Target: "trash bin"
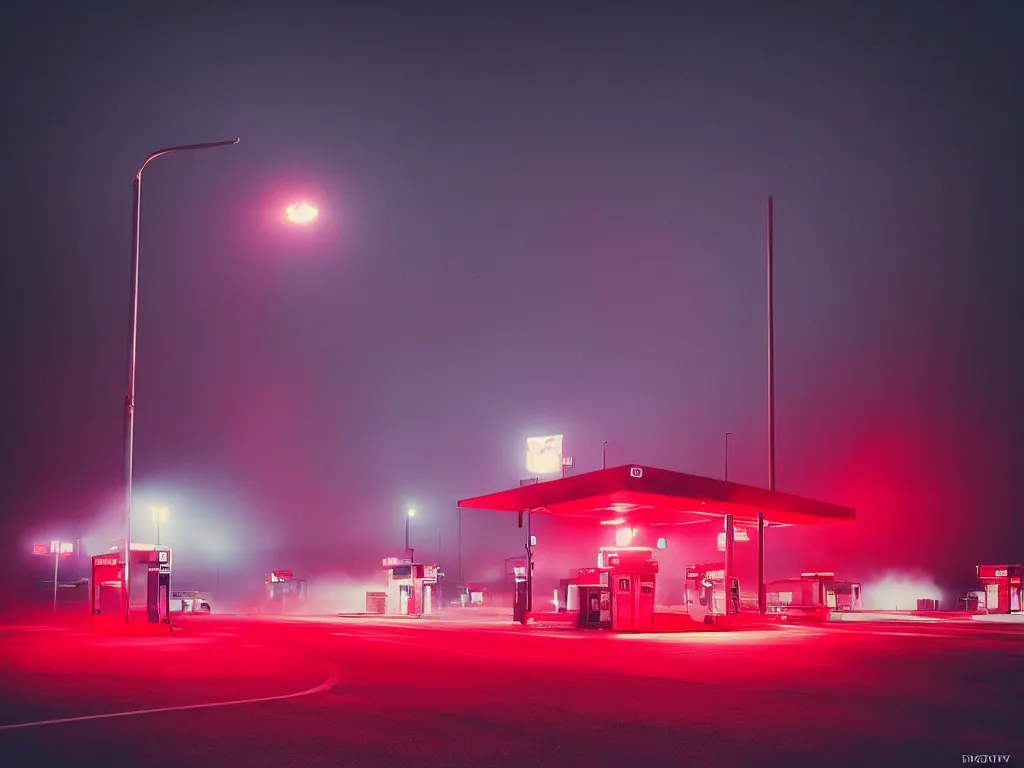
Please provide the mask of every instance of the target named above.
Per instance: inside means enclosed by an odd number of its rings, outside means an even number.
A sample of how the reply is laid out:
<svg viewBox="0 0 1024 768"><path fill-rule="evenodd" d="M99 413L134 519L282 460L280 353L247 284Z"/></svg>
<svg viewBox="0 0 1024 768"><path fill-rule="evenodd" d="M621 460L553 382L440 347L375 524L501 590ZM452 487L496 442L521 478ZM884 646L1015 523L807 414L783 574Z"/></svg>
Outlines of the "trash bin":
<svg viewBox="0 0 1024 768"><path fill-rule="evenodd" d="M938 611L938 600L934 599L917 599L917 611Z"/></svg>
<svg viewBox="0 0 1024 768"><path fill-rule="evenodd" d="M368 591L366 594L366 612L372 614L385 614L386 610L386 592L372 592Z"/></svg>

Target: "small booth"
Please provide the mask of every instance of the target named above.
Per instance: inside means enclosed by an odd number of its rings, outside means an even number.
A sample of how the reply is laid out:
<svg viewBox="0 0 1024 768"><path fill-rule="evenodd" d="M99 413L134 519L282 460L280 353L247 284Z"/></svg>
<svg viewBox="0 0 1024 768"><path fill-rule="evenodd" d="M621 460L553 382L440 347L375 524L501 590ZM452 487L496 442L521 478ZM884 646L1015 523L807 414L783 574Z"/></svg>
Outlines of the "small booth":
<svg viewBox="0 0 1024 768"><path fill-rule="evenodd" d="M385 613L392 615L421 615L434 613L437 609L435 595L438 579L438 566L414 563L411 558L392 558L383 559L383 566L387 575L385 594Z"/></svg>
<svg viewBox="0 0 1024 768"><path fill-rule="evenodd" d="M733 576L729 578L729 589L726 588L725 562L689 565L685 568L684 602L687 614L697 622L713 621L716 616L739 613L739 597L740 589L739 580Z"/></svg>
<svg viewBox="0 0 1024 768"><path fill-rule="evenodd" d="M307 597L307 581L303 579L296 579L292 571L288 570L275 570L265 575L265 604L267 613L281 614L296 610L304 603Z"/></svg>
<svg viewBox="0 0 1024 768"><path fill-rule="evenodd" d="M1022 590L1022 577L1024 577L1024 566L1018 565L980 565L976 567L977 577L983 588L984 604L979 601L979 608L990 614L1008 614L1024 612L1024 590Z"/></svg>
<svg viewBox="0 0 1024 768"><path fill-rule="evenodd" d="M461 608L474 608L483 606L489 603L491 598L491 593L489 588L481 583L468 582L456 585L457 600Z"/></svg>
<svg viewBox="0 0 1024 768"><path fill-rule="evenodd" d="M795 578L772 581L766 585L767 599L767 609L770 614L783 614L791 618L804 618L827 619L832 611L856 611L862 609L862 590L860 582L838 581L833 572L809 572L800 574L800 578Z"/></svg>
<svg viewBox="0 0 1024 768"><path fill-rule="evenodd" d="M126 581L126 571L122 545L107 553L93 557L91 569L90 608L95 623L102 623L126 620L128 603L132 592L131 584L145 583L145 612L149 623L169 622L170 606L170 581L172 566L172 555L170 547L132 542L131 547L131 558ZM145 582L139 576L144 567Z"/></svg>
<svg viewBox="0 0 1024 768"><path fill-rule="evenodd" d="M598 567L574 569L569 578L561 580L559 589L554 592L555 613L575 614L577 627L584 629L610 629L618 631L651 631L653 627L654 602L658 565L651 549L642 547L609 547L598 550Z"/></svg>

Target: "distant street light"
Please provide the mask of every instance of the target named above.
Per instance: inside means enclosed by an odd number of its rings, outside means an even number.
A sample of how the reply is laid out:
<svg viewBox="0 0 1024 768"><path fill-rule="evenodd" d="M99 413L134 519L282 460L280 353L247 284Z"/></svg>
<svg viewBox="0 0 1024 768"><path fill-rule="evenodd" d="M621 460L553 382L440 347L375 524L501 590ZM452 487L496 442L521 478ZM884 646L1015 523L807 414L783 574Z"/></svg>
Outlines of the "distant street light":
<svg viewBox="0 0 1024 768"><path fill-rule="evenodd" d="M303 201L286 206L285 215L288 220L295 224L304 225L309 224L317 218L318 214L318 209L308 202Z"/></svg>
<svg viewBox="0 0 1024 768"><path fill-rule="evenodd" d="M165 506L160 507L153 507L152 511L153 513L156 529L156 544L160 546L160 539L161 523L167 521L169 514L169 509Z"/></svg>
<svg viewBox="0 0 1024 768"><path fill-rule="evenodd" d="M57 604L59 563L62 555L70 553L74 551L74 545L71 543L67 543L59 541L52 541L50 547L55 556L54 567L53 609L54 614L57 612Z"/></svg>
<svg viewBox="0 0 1024 768"><path fill-rule="evenodd" d="M125 398L125 408L123 446L124 482L126 525L124 576L126 593L125 606L125 620L127 624L130 617L130 579L133 464L134 416L138 307L139 292L138 287L140 244L142 175L148 164L155 159L164 155L181 152L202 150L237 145L240 138L225 141L174 146L157 150L146 157L135 174L133 189L132 250L130 286L130 310L127 365L127 392Z"/></svg>
<svg viewBox="0 0 1024 768"><path fill-rule="evenodd" d="M416 511L413 507L407 510L405 530L405 549L408 553L410 546L410 520L416 515Z"/></svg>

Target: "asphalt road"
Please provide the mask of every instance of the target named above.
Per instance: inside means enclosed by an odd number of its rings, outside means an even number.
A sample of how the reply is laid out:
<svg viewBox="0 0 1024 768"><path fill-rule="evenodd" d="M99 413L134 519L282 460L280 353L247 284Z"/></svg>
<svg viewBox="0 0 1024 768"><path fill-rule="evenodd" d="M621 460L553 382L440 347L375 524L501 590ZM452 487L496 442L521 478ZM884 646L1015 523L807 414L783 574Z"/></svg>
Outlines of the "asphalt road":
<svg viewBox="0 0 1024 768"><path fill-rule="evenodd" d="M83 631L0 626L0 764L5 766L78 765L129 766L475 766L920 766L963 765L963 755L1011 755L1011 763L1024 762L1020 685L1024 680L1024 628L951 624L880 624L666 635L619 635L525 629L499 621L478 625L408 620L319 619L283 620L199 616L180 621L181 631L159 636L106 636Z"/></svg>

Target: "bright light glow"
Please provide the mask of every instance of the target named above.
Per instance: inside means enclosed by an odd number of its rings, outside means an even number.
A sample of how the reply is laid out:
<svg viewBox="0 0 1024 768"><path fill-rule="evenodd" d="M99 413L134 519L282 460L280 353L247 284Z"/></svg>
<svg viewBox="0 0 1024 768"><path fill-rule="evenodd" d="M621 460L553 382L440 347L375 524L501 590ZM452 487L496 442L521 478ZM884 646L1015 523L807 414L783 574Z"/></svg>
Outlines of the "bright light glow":
<svg viewBox="0 0 1024 768"><path fill-rule="evenodd" d="M152 507L153 520L160 523L167 522L169 515L169 508L165 506L161 506L157 507Z"/></svg>
<svg viewBox="0 0 1024 768"><path fill-rule="evenodd" d="M538 437L527 437L526 470L532 474L554 474L562 471L562 453L563 435L557 435Z"/></svg>
<svg viewBox="0 0 1024 768"><path fill-rule="evenodd" d="M318 209L308 202L302 201L288 206L285 210L286 218L293 223L302 225L309 224L317 218L318 214Z"/></svg>
<svg viewBox="0 0 1024 768"><path fill-rule="evenodd" d="M941 601L942 596L941 591L932 578L924 574L906 574L892 573L876 581L864 584L862 600L864 608L871 610L916 610L918 599L933 599Z"/></svg>
<svg viewBox="0 0 1024 768"><path fill-rule="evenodd" d="M410 508L407 513L408 517L415 517L416 513L416 511L414 508Z"/></svg>
<svg viewBox="0 0 1024 768"><path fill-rule="evenodd" d="M626 547L630 545L633 537L633 530L629 528L618 528L615 535L616 546L621 547Z"/></svg>
<svg viewBox="0 0 1024 768"><path fill-rule="evenodd" d="M625 519L621 518L617 518L612 520L604 520L600 521L600 525L621 525L625 523Z"/></svg>

